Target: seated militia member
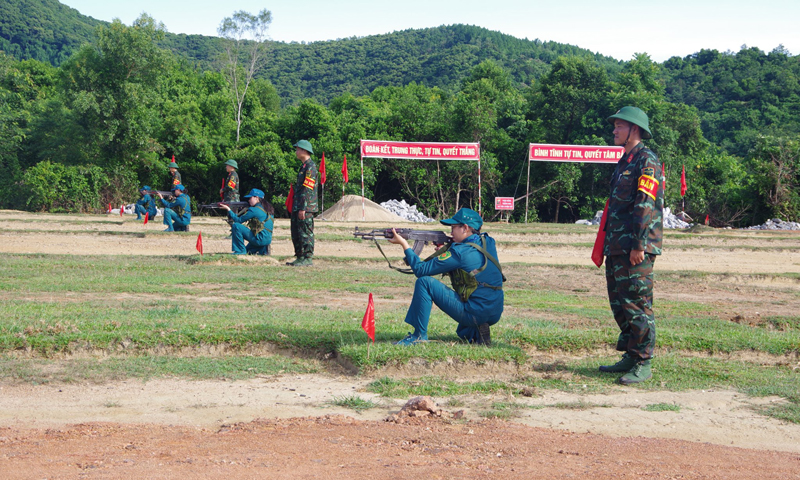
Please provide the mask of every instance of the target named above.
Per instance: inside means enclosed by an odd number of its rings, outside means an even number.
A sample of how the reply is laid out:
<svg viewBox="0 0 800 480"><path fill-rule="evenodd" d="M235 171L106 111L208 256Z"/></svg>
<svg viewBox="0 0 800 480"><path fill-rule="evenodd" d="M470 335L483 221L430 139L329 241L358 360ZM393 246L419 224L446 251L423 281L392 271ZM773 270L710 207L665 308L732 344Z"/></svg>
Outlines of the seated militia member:
<svg viewBox="0 0 800 480"><path fill-rule="evenodd" d="M148 214L148 219L151 220L157 215L156 203L150 194L151 190L149 186L144 186L139 190L142 197L134 206L137 216L136 220L141 220L144 213Z"/></svg>
<svg viewBox="0 0 800 480"><path fill-rule="evenodd" d="M164 207L164 217L163 222L168 228L164 231L189 231L188 225L191 223L191 212L190 199L185 193L185 187L181 184L172 187L172 194L175 198L174 202L165 201L162 194L158 193Z"/></svg>
<svg viewBox="0 0 800 480"><path fill-rule="evenodd" d="M274 211L271 205L263 203L264 192L258 189L252 189L244 198L248 200L250 206L247 211L240 217L225 204L220 204L221 208L227 210L229 219L233 222L231 228L232 250L235 255L252 254L266 254L266 247L271 244L274 219ZM244 240L249 243L245 246Z"/></svg>
<svg viewBox="0 0 800 480"><path fill-rule="evenodd" d="M471 343L491 345L490 327L499 321L504 307L504 296L502 286L505 279L497 259L495 241L485 233L479 233L483 223L479 213L467 208L462 208L452 218L441 220L442 224L450 226L453 242L446 251L439 250L437 257L424 261L419 258L410 247L407 240L396 234L388 241L403 246L406 261L417 278L411 304L404 321L415 329L396 344L407 346L426 341L430 314L433 303L458 323L456 333L461 339ZM448 274L453 285L452 289L432 277L439 274Z"/></svg>

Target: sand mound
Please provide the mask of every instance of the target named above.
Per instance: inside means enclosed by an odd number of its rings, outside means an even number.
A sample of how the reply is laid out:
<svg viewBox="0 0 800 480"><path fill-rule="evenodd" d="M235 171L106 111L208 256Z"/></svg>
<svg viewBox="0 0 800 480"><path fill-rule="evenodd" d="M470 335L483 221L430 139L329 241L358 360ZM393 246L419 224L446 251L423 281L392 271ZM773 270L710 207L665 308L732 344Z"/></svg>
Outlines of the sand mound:
<svg viewBox="0 0 800 480"><path fill-rule="evenodd" d="M364 198L364 215L362 215L362 197L357 195L346 195L338 202L326 210L318 219L332 221L361 221L363 217L367 222L404 222L407 221L395 214L390 212L371 200Z"/></svg>

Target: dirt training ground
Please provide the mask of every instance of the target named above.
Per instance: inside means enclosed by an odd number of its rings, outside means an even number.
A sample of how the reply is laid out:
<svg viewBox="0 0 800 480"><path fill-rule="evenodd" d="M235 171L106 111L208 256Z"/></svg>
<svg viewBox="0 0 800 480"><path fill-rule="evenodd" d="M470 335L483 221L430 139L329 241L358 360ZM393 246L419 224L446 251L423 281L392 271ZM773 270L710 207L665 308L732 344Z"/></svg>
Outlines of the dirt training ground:
<svg viewBox="0 0 800 480"><path fill-rule="evenodd" d="M0 478L512 478L766 478L783 479L800 478L800 425L761 415L756 408L786 401L778 397L750 397L738 391L723 389L668 391L616 387L602 394L542 389L530 395L466 395L453 405L445 396L435 398L447 415L407 419L399 423L382 421L408 399L389 399L366 391L367 384L379 377L413 379L435 374L475 380L504 380L527 372L527 366L449 364L423 365L412 361L354 377L320 359L322 373L266 375L247 380L125 379L96 384L83 382L34 384L8 381L0 383ZM719 317L754 326L769 316L796 316L800 306L800 233L716 231L697 235L667 235L664 255L655 263L657 272L701 272L697 278L656 284L658 299L713 305ZM156 256L161 255L195 255L196 234L202 230L206 254L229 252L226 226L219 218L197 217L187 235L162 235L160 222L145 227L128 216L34 215L18 212L0 212L0 252L7 254ZM605 286L595 281L586 285L583 270L559 268L563 265L586 266L595 227L556 226L531 233L523 226L488 225L496 230L500 256L511 272L563 291L602 296ZM369 244L352 241L346 236L358 223L317 222L319 269L332 262L381 257ZM790 356L743 351L727 354L728 358L759 365L788 364L800 373L799 345ZM530 363L552 363L613 354L610 349L573 355L555 351L526 351ZM524 407L507 421L481 418L488 405L513 401ZM278 220L273 252L280 260L292 253L287 220ZM377 405L359 413L331 401L356 395ZM332 306L359 306L362 297L327 298ZM68 293L54 292L48 301L79 302ZM643 407L656 404L680 406L679 411L650 411ZM398 306L409 302L410 292L397 292L394 301ZM289 268L264 260L264 269ZM63 358L52 358L50 368L57 370ZM281 299L291 308L301 300ZM448 416L463 409L463 420ZM12 300L9 294L0 292L3 301ZM363 268L386 268L376 263Z"/></svg>

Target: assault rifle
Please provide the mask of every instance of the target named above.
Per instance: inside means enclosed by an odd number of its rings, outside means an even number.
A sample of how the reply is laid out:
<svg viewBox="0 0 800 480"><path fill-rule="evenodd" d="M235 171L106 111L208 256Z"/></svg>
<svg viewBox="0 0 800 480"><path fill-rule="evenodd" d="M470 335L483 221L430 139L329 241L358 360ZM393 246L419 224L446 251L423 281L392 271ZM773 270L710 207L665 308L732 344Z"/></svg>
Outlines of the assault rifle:
<svg viewBox="0 0 800 480"><path fill-rule="evenodd" d="M157 196L157 194L161 194L162 196L167 197L172 196L172 192L170 191L162 191L144 190L143 193L146 194L153 196Z"/></svg>
<svg viewBox="0 0 800 480"><path fill-rule="evenodd" d="M232 210L237 211L245 208L250 206L248 201L222 201L209 204L199 205L199 209L216 209L221 208L222 205L227 205Z"/></svg>
<svg viewBox="0 0 800 480"><path fill-rule="evenodd" d="M441 231L417 230L406 228L395 229L396 233L407 240L413 241L412 249L418 256L422 251L424 245L431 243L435 245L437 249L452 242L452 238ZM357 225L353 234L357 238L359 237L365 240L373 240L380 251L389 264L390 267L403 273L412 273L410 269L399 269L391 264L377 241L379 239L386 239L393 238L394 234L391 228L372 230L368 232L359 231Z"/></svg>

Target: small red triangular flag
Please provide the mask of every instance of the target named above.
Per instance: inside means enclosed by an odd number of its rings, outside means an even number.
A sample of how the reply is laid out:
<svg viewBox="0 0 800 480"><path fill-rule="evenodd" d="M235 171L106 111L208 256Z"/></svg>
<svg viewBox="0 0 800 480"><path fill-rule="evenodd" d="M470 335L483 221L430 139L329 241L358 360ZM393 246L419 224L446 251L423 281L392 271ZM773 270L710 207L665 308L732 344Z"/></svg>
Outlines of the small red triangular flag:
<svg viewBox="0 0 800 480"><path fill-rule="evenodd" d="M348 183L349 181L349 177L348 173L346 155L344 155L344 158L342 168L343 181L344 183Z"/></svg>
<svg viewBox="0 0 800 480"><path fill-rule="evenodd" d="M321 162L319 168L320 182L323 186L326 182L327 177L326 176L326 172L325 155L323 151Z"/></svg>
<svg viewBox="0 0 800 480"><path fill-rule="evenodd" d="M112 209L111 202L110 204L109 202L108 207L107 213L111 213Z"/></svg>
<svg viewBox="0 0 800 480"><path fill-rule="evenodd" d="M175 161L175 156L173 153L171 160L174 164Z"/></svg>
<svg viewBox="0 0 800 480"><path fill-rule="evenodd" d="M368 336L374 344L375 338L375 328L374 307L373 296L370 292L367 308L362 321L362 329L366 332Z"/></svg>
<svg viewBox="0 0 800 480"><path fill-rule="evenodd" d="M709 225L709 216L707 213L705 220L705 225Z"/></svg>
<svg viewBox="0 0 800 480"><path fill-rule="evenodd" d="M149 219L149 212L146 212L144 218L143 225L146 225L148 223Z"/></svg>
<svg viewBox="0 0 800 480"><path fill-rule="evenodd" d="M290 185L290 189L286 199L285 204L287 210L290 214L292 213L293 201L294 194L293 185Z"/></svg>
<svg viewBox="0 0 800 480"><path fill-rule="evenodd" d="M203 255L203 251L202 234L203 233L199 232L196 244L196 248L198 252L202 255Z"/></svg>
<svg viewBox="0 0 800 480"><path fill-rule="evenodd" d="M666 181L665 168L665 164L662 163L662 170L661 174L662 178L663 186L662 186L664 191L666 191Z"/></svg>
<svg viewBox="0 0 800 480"><path fill-rule="evenodd" d="M120 209L120 215L122 218L124 211L124 206L121 206Z"/></svg>

